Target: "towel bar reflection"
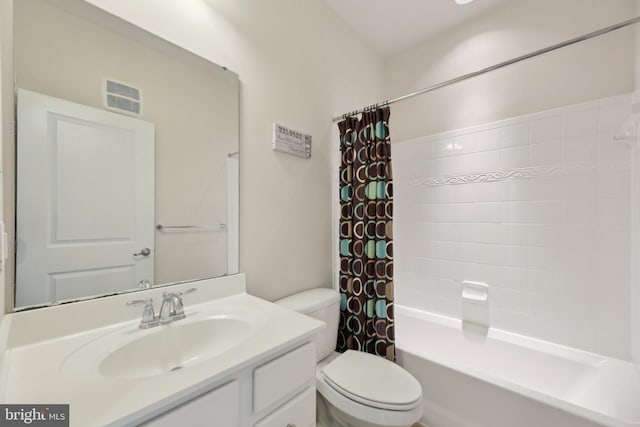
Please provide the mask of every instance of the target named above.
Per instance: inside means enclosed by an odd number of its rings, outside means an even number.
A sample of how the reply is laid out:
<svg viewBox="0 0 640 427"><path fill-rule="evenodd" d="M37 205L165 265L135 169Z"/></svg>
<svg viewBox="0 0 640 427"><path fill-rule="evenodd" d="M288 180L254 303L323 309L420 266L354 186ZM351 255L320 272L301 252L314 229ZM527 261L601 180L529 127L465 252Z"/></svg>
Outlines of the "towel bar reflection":
<svg viewBox="0 0 640 427"><path fill-rule="evenodd" d="M167 225L157 224L155 228L159 231L175 230L192 231L204 231L223 230L227 230L227 225L223 223L219 224L211 225Z"/></svg>

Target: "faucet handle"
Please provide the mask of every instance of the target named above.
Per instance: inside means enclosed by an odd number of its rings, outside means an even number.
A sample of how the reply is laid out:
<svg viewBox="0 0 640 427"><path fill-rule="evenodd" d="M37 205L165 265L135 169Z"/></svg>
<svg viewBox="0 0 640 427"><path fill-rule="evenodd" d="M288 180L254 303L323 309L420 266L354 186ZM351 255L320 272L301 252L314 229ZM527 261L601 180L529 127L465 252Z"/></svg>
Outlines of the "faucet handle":
<svg viewBox="0 0 640 427"><path fill-rule="evenodd" d="M138 306L139 305L145 305L143 312L142 319L139 325L139 329L145 329L153 327L158 325L158 320L155 315L153 304L153 300L150 298L142 300L132 300L127 302L126 305Z"/></svg>
<svg viewBox="0 0 640 427"><path fill-rule="evenodd" d="M172 316L173 320L180 320L185 318L186 316L184 312L184 307L182 299L183 295L194 292L198 289L194 288L191 288L185 291L177 293L172 296Z"/></svg>

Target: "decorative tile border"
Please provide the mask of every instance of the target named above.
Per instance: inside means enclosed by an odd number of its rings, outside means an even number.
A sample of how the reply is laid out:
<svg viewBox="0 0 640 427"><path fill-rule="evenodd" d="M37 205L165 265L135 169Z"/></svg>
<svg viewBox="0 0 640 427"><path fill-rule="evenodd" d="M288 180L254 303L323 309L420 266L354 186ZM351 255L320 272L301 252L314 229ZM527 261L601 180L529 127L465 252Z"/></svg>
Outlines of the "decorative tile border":
<svg viewBox="0 0 640 427"><path fill-rule="evenodd" d="M451 176L442 176L430 177L416 180L411 184L418 185L438 186L447 185L456 185L473 183L492 182L520 179L528 179L546 176L571 175L588 172L596 170L597 164L590 162L581 162L579 163L565 164L545 166L537 166L524 168L508 169L496 171L482 172Z"/></svg>

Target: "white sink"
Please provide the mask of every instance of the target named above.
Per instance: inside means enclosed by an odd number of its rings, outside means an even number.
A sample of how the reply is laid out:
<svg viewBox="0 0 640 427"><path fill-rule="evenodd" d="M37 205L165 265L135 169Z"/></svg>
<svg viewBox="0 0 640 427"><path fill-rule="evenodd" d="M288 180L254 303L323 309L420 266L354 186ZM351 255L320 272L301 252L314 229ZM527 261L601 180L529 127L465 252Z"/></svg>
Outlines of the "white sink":
<svg viewBox="0 0 640 427"><path fill-rule="evenodd" d="M74 351L64 362L62 367L63 375L71 377L86 376L88 372L107 379L137 379L169 374L205 361L230 350L247 339L254 329L252 323L245 319L228 316L215 316L202 319L187 319L141 331L136 325L131 325L103 336Z"/></svg>

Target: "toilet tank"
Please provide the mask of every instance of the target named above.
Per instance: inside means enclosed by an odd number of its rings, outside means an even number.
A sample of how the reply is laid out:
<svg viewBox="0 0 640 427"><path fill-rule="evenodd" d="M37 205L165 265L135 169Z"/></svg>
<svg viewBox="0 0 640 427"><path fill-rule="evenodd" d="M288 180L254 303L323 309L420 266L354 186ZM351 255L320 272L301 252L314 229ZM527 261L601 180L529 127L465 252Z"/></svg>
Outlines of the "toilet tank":
<svg viewBox="0 0 640 427"><path fill-rule="evenodd" d="M317 319L326 323L326 327L317 333L315 339L317 355L317 360L322 360L334 351L336 347L339 318L340 295L336 290L327 288L316 288L291 295L274 302L277 304Z"/></svg>

